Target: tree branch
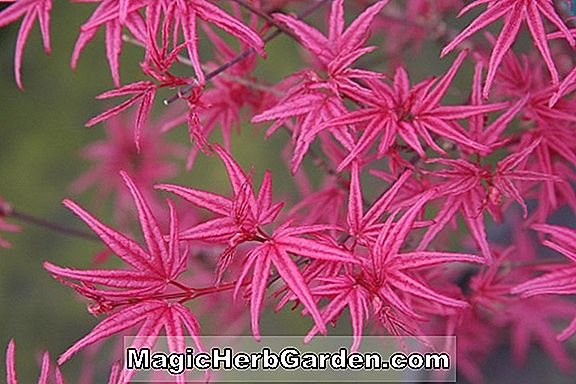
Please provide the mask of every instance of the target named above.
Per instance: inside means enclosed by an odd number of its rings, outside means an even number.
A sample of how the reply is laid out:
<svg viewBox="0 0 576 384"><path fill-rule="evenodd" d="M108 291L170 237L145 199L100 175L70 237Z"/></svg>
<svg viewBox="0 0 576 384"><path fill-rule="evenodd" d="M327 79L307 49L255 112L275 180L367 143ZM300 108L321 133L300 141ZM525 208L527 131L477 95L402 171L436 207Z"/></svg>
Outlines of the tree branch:
<svg viewBox="0 0 576 384"><path fill-rule="evenodd" d="M205 76L206 81L208 81L229 69L229 68L242 61L256 52L255 48L249 48L239 54L233 59L217 68ZM176 94L169 98L164 100L164 104L168 105L179 99L184 97L197 87L200 85L195 82L192 84L181 88ZM299 14L298 13L297 19L301 20L314 12L327 2L329 0L318 0L310 5ZM277 29L263 39L266 44L283 33L282 29Z"/></svg>
<svg viewBox="0 0 576 384"><path fill-rule="evenodd" d="M0 213L7 217L9 217L31 224L48 229L52 231L71 236L93 241L101 241L96 235L82 231L60 225L41 218L36 217L10 208L7 212L3 209Z"/></svg>

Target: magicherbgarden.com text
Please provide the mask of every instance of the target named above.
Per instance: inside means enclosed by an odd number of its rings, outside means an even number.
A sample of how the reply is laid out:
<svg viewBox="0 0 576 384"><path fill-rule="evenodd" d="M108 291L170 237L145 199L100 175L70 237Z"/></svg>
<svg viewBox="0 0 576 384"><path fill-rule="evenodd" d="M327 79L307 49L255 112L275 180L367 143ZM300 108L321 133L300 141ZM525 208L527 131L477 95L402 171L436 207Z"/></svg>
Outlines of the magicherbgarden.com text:
<svg viewBox="0 0 576 384"><path fill-rule="evenodd" d="M209 351L196 352L191 348L187 348L184 353L153 352L148 348L137 349L133 348L126 349L125 360L125 368L131 370L162 370L176 376L190 370L323 370L329 369L336 370L402 370L406 369L419 370L448 370L451 366L451 356L447 353L423 353L413 352L409 354L398 352L392 354L386 359L381 354L374 352L350 352L344 347L335 352L307 352L303 353L296 347L287 347L276 353L269 348L262 348L260 352L236 352L231 348L213 348Z"/></svg>

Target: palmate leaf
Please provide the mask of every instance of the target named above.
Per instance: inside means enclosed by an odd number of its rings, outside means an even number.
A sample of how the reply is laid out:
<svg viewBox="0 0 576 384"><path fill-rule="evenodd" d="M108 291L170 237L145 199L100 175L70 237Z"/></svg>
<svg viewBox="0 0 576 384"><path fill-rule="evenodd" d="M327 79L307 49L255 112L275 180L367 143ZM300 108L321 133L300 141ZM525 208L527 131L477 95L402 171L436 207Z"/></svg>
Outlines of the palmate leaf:
<svg viewBox="0 0 576 384"><path fill-rule="evenodd" d="M136 270L90 270L84 271L67 268L62 268L45 261L44 266L49 272L59 279L79 281L82 285L82 292L91 293L96 296L123 297L138 297L142 295L163 290L169 282L176 278L184 270L186 257L185 253L181 252L177 235L177 221L172 203L169 202L171 221L170 233L167 244L151 211L139 190L127 174L122 173L123 178L135 201L142 231L147 245L146 251L137 243L99 221L72 201L65 200L64 204L85 221L112 252ZM112 290L97 289L96 285L112 288Z"/></svg>
<svg viewBox="0 0 576 384"><path fill-rule="evenodd" d="M563 265L559 265L552 271L518 285L511 289L511 293L520 295L523 297L529 297L547 294L557 294L561 295L572 294L576 294L576 266L574 263L576 260L576 230L559 226L544 224L536 224L531 227L539 232L550 236L551 240L544 240L543 244L565 255L571 260L571 264ZM559 340L566 340L576 332L576 317L572 322L558 337Z"/></svg>
<svg viewBox="0 0 576 384"><path fill-rule="evenodd" d="M72 57L71 63L72 67L76 67L80 55L87 45L95 36L98 30L104 27L106 31L106 53L115 86L120 87L119 64L119 58L123 44L122 31L125 27L141 43L145 45L149 55L153 54L152 49L154 37L162 30L163 35L167 35L171 27L177 27L181 29L185 40L185 45L188 49L191 62L200 83L204 83L204 76L198 52L198 39L197 30L198 18L216 26L239 39L245 44L265 56L263 41L258 34L240 21L229 15L210 1L202 0L175 1L161 0L156 1L134 0L122 0L116 1L96 0L99 4L90 17L82 26ZM174 30L174 36L178 36L178 31ZM164 26L160 26L163 19ZM178 42L174 41L174 47Z"/></svg>
<svg viewBox="0 0 576 384"><path fill-rule="evenodd" d="M486 210L496 217L500 216L500 204L497 199L503 195L516 201L522 208L525 219L529 213L518 185L523 181L538 181L563 182L560 177L550 174L525 170L527 158L542 144L542 139L538 138L523 145L496 164L495 170L484 168L467 160L461 159L434 159L427 162L444 165L449 168L440 169L430 173L447 181L438 185L438 196L444 199L443 205L436 215L434 222L428 229L421 241L418 250L424 250L441 230L445 228L455 217L457 213L461 213L472 236L481 250L484 257L490 258L491 254L484 222L484 214ZM484 181L490 183L490 188L486 188L482 183Z"/></svg>
<svg viewBox="0 0 576 384"><path fill-rule="evenodd" d="M354 340L352 348L356 350L359 346L363 335L365 323L371 319L380 322L391 334L417 332L417 323L428 319L419 313L413 298L419 298L443 308L465 308L469 304L465 301L449 297L434 290L417 273L419 269L457 262L484 264L489 259L476 255L459 253L426 251L400 252L409 234L414 227L416 219L423 207L438 192L432 189L414 197L414 201L398 221L394 222L399 210L392 213L382 226L376 240L366 238L362 244L369 252L355 252L353 260L362 262L358 268L343 268L329 271L322 275L316 271L307 277L312 287L310 291L317 302L323 299L329 299L328 304L320 311L326 323L335 322L342 314L344 309L348 308L352 325ZM358 197L351 196L348 216L350 222L361 222L361 208L358 203ZM359 168L353 163L351 184L358 183ZM304 340L309 341L319 332L320 328L315 324ZM382 202L392 198L397 192L392 191L382 196ZM351 185L351 195L359 195L361 191L359 187ZM404 181L393 186L399 187Z"/></svg>
<svg viewBox="0 0 576 384"><path fill-rule="evenodd" d="M272 238L261 245L251 249L236 284L235 297L252 269L250 289L251 295L251 310L252 332L256 339L260 340L259 321L260 314L263 305L265 292L268 287L271 268L272 265L290 292L290 296L302 303L315 322L316 326L320 332L326 333L326 320L322 318L308 286L308 283L291 255L345 265L359 264L359 261L354 259L352 254L343 248L321 242L316 239L312 239L301 237L306 234L317 234L328 229L333 229L333 226L319 226L293 227L284 226L277 229Z"/></svg>
<svg viewBox="0 0 576 384"><path fill-rule="evenodd" d="M199 336L199 324L188 308L178 303L171 303L161 300L145 300L131 305L109 316L93 328L91 332L79 340L59 357L58 361L60 365L66 362L75 354L86 347L123 331L141 324L131 348L153 348L156 340L163 330L168 339L168 345L170 352L183 353L185 349L184 338L187 334L191 337L198 351L205 351ZM137 373L133 370L124 370L111 375L118 377L118 382L127 383ZM178 381L183 383L183 378L179 376Z"/></svg>
<svg viewBox="0 0 576 384"><path fill-rule="evenodd" d="M495 103L480 105L452 105L446 106L440 104L456 74L467 56L467 51L462 51L444 76L437 80L432 78L423 81L411 87L406 70L401 67L397 69L392 83L380 80L366 80L368 87L361 99L364 108L348 112L341 113L333 118L324 122L317 130L342 128L349 125L357 126L360 135L344 160L339 164L337 171L343 170L369 150L380 136L380 143L377 150L378 156L385 156L392 147L398 137L404 140L408 146L422 157L426 156L421 140L430 148L441 154L447 153L435 140L432 135L452 141L463 147L479 151L486 151L489 147L470 139L458 121L502 109L508 106L508 103Z"/></svg>
<svg viewBox="0 0 576 384"><path fill-rule="evenodd" d="M117 106L113 107L89 120L86 124L87 127L90 127L108 119L126 110L137 102L140 102L137 111L135 122L135 143L139 149L140 137L142 128L149 116L154 100L156 92L160 86L151 81L139 81L118 88L114 90L105 92L96 97L99 99L105 99L133 95L127 100Z"/></svg>
<svg viewBox="0 0 576 384"><path fill-rule="evenodd" d="M446 55L471 36L480 31L499 19L503 19L504 23L491 54L488 72L483 92L484 97L488 98L497 70L506 54L510 49L518 35L522 22L526 21L534 43L542 56L551 75L554 84L559 83L559 76L548 45L548 40L544 26L542 16L555 25L569 44L574 47L576 42L565 23L556 11L551 1L547 0L475 0L462 9L461 15L476 7L484 4L488 5L487 9L455 37L442 51L442 56Z"/></svg>
<svg viewBox="0 0 576 384"><path fill-rule="evenodd" d="M328 94L317 89L309 90L305 87L297 87L296 91L292 90L274 107L254 117L251 121L258 122L273 120L278 120L267 130L267 135L270 135L292 117L297 118L297 125L292 131L292 139L294 143L294 153L291 162L292 174L298 170L311 145L321 130L317 127L323 127L324 123L346 112L344 105L341 99L332 93ZM351 134L344 129L332 132L343 145L347 147L351 146L353 142Z"/></svg>
<svg viewBox="0 0 576 384"><path fill-rule="evenodd" d="M214 149L224 163L234 195L230 198L212 193L176 185L164 184L155 186L155 188L173 193L195 205L213 212L218 216L183 230L179 235L180 240L193 241L202 241L207 243L227 245L227 249L220 255L216 272L216 283L220 282L225 271L232 261L235 248L242 243L257 240L259 227L273 222L280 212L284 203L272 203L272 181L270 172L266 172L258 193L257 194L251 178L247 175L227 151L218 145L214 145Z"/></svg>
<svg viewBox="0 0 576 384"><path fill-rule="evenodd" d="M293 17L281 14L275 14L274 17L282 23L287 25L298 37L306 48L315 55L327 66L332 62L343 56L347 56L355 51L360 50L367 39L371 25L373 20L389 1L385 0L378 1L369 7L352 22L349 27L344 30L345 26L344 13L344 0L337 0L332 2L332 6L329 21L329 34L326 38L320 31Z"/></svg>
<svg viewBox="0 0 576 384"><path fill-rule="evenodd" d="M343 146L350 149L353 144L353 135L346 129L341 127L335 130L325 127L326 122L336 118L347 111L339 93L344 92L354 99L354 95L362 93L362 87L352 79L378 78L382 75L373 72L352 69L351 65L362 56L372 51L372 47L362 47L369 36L369 31L375 17L389 1L386 0L379 1L369 7L356 18L348 28L344 31L344 0L337 0L332 3L327 38L319 31L300 20L283 14L275 14L274 18L289 28L298 38L304 47L312 53L320 62L324 70L328 72L328 80L324 81L312 71L306 71L297 76L303 82L293 86L275 106L253 117L252 122L276 120L267 133L270 134L280 127L289 118L297 118L297 123L292 133L295 150L291 163L291 172L296 173L312 143L322 130L328 129Z"/></svg>

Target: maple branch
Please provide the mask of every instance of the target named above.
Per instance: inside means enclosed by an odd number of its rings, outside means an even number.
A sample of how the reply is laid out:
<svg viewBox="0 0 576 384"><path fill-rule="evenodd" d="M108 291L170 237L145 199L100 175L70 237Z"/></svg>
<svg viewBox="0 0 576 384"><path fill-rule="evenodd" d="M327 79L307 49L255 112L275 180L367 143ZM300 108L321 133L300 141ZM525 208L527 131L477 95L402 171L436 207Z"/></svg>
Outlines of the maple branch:
<svg viewBox="0 0 576 384"><path fill-rule="evenodd" d="M221 292L234 289L237 284L237 280L232 282L216 286L213 286L205 288L195 289L195 293L193 298L201 297L202 296ZM249 284L249 282L245 282L241 285L245 285L244 286Z"/></svg>
<svg viewBox="0 0 576 384"><path fill-rule="evenodd" d="M244 78L224 73L220 74L223 78L231 80L237 83L248 87L253 89L262 91L279 96L283 96L284 94L283 92L271 86L254 81Z"/></svg>
<svg viewBox="0 0 576 384"><path fill-rule="evenodd" d="M195 290L194 289L183 284L175 280L170 280L169 283L182 290L187 292L191 292Z"/></svg>
<svg viewBox="0 0 576 384"><path fill-rule="evenodd" d="M134 304L146 299L173 300L178 299L179 304L196 299L200 297L223 292L235 289L238 282L236 280L225 284L200 288L194 288L186 286L174 280L168 282L183 291L181 292L164 294L142 298L127 299L108 303L111 307L115 307ZM510 265L519 267L526 266L540 266L560 264L566 264L566 260L559 260L553 259L551 260L536 260L525 262L510 263L501 265L500 268L506 268ZM269 277L267 285L268 288L281 278L277 271ZM308 264L311 260L301 257L295 262L298 267ZM241 286L246 286L250 284L247 280ZM347 235L343 238L347 240L350 236Z"/></svg>
<svg viewBox="0 0 576 384"><path fill-rule="evenodd" d="M208 81L229 69L229 68L242 61L256 52L255 48L248 48L231 60L212 71L205 76L206 81ZM177 100L182 98L200 85L196 81L194 83L184 87L171 97L163 101L166 106ZM310 5L299 14L296 19L300 20L311 14L325 4L329 0L318 0ZM284 32L278 28L262 40L267 43L274 39Z"/></svg>
<svg viewBox="0 0 576 384"><path fill-rule="evenodd" d="M4 216L9 217L31 224L51 230L51 231L60 233L66 235L80 238L93 241L101 241L98 237L93 234L71 228L40 218L15 210L8 206L8 210L4 205L0 209L0 216Z"/></svg>
<svg viewBox="0 0 576 384"><path fill-rule="evenodd" d="M292 38L297 42L300 43L299 39L293 34L291 30L290 30L280 23L275 20L270 14L254 6L250 3L245 0L230 0L238 4L254 14L261 18L281 31Z"/></svg>
<svg viewBox="0 0 576 384"><path fill-rule="evenodd" d="M264 84L245 78L225 73L220 74L223 78L231 80L239 84L244 85L255 90L259 90L273 94L277 96L281 96L285 94L284 93L268 85ZM122 34L122 41L142 48L146 48L146 46L140 41L127 34ZM192 63L188 57L182 55L178 55L178 62L187 66L192 66ZM210 70L204 65L201 66L207 71Z"/></svg>

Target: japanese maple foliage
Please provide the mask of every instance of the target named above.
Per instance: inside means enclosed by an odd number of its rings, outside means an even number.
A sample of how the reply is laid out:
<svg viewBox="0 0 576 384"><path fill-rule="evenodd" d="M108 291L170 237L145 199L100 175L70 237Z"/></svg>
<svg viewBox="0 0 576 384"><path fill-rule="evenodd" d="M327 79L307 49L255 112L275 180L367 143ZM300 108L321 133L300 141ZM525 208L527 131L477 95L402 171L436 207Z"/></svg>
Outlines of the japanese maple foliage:
<svg viewBox="0 0 576 384"><path fill-rule="evenodd" d="M21 89L23 89L21 71L24 49L35 21L37 20L40 26L43 41L44 49L47 54L51 54L50 31L50 15L52 7L52 0L3 0L3 2L11 2L16 3L0 12L0 27L3 27L16 21L22 17L22 20L16 44L16 48L14 56L14 70L16 82Z"/></svg>
<svg viewBox="0 0 576 384"><path fill-rule="evenodd" d="M560 265L556 270L525 282L513 288L512 292L520 294L524 297L531 297L536 295L549 294L561 294L559 295L572 294L575 292L574 278L575 267L571 265L564 266ZM533 225L533 229L551 236L551 240L544 240L543 244L563 254L573 262L576 260L576 231L568 228L558 226L543 224ZM576 332L576 319L557 337L561 340L566 340Z"/></svg>
<svg viewBox="0 0 576 384"><path fill-rule="evenodd" d="M551 1L545 0L476 0L462 9L461 14L486 3L488 8L469 25L445 47L442 53L444 55L450 52L459 44L473 34L481 30L498 19L503 18L504 24L491 54L488 74L483 92L484 96L487 97L496 73L497 68L500 64L503 57L515 41L523 21L526 21L535 45L541 54L555 84L560 80L547 40L546 31L542 18L544 17L552 23L555 27L561 31L564 37L573 48L576 43L567 26L555 9Z"/></svg>
<svg viewBox="0 0 576 384"><path fill-rule="evenodd" d="M113 85L95 98L111 103L85 124L105 131L107 137L79 151L91 168L71 185L77 195L93 187L98 200L86 209L66 198L64 202L97 236L26 215L0 200L0 231L19 232L18 219L99 242L107 248L87 270L68 265L51 254L43 265L48 273L88 301L88 309L100 322L59 356L58 367L83 350L88 364L100 354L101 342L127 335L139 335L132 347L153 347L160 335L171 336L170 352L183 352L185 335L192 338L196 350L204 350L202 334L250 332L257 341L269 331L261 324L262 314L287 307L309 320L305 342L329 333L334 325L350 331L353 351L360 349L364 335L416 336L456 335L459 368L469 382L483 382L482 365L500 345L508 345L514 363L523 364L535 344L563 371L573 370L575 353L566 342L576 331L576 231L573 227L576 208L576 31L573 10L562 1L540 0L355 0L283 1L147 0L72 0L76 3L93 3L91 16L82 23L70 63L76 68L85 49L101 30ZM38 21L45 51L50 52L50 0L0 1L9 5L0 12L0 28L22 19L13 60L17 86L22 88L23 51L34 22ZM285 163L287 179L270 158L245 166L234 130L250 137L260 148L283 140L286 148L269 151ZM201 168L206 157L215 157L225 169L230 188L206 190L185 175L211 179L210 170ZM123 83L121 56L126 43L141 49L140 78ZM277 48L265 45L282 34L299 55L290 58L291 72L284 73L265 61L267 55L288 61ZM129 382L134 373L121 369L116 351L109 358L111 383ZM51 371L47 352L43 359L39 383L64 382L59 367ZM14 341L9 342L6 358L8 384L16 383ZM103 200L112 192L114 216L109 218L101 211ZM477 15L460 29L455 19L477 8ZM182 125L188 132L183 144L174 129ZM157 114L163 94L169 109ZM277 82L262 74L276 70ZM252 123L267 130L249 132ZM141 242L131 229L138 223ZM503 25L495 35L491 24ZM10 245L0 237L0 248ZM176 204L160 195L175 197Z"/></svg>

